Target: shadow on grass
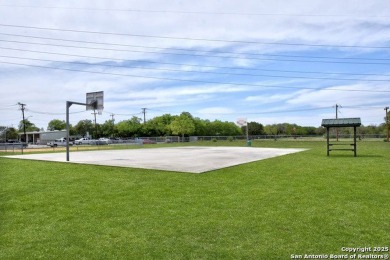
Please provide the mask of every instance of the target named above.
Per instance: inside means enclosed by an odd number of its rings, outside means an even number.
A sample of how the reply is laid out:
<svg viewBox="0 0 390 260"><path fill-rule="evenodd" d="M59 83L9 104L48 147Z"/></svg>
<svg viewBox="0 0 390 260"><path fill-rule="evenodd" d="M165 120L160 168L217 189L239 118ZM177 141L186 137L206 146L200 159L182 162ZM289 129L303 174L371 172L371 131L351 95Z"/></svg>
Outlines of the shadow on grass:
<svg viewBox="0 0 390 260"><path fill-rule="evenodd" d="M372 155L359 155L359 154L355 157L353 155L343 154L339 154L337 155L333 155L327 156L325 157L332 158L348 158L346 157L354 158L382 158L385 156L381 155L376 155L378 154Z"/></svg>

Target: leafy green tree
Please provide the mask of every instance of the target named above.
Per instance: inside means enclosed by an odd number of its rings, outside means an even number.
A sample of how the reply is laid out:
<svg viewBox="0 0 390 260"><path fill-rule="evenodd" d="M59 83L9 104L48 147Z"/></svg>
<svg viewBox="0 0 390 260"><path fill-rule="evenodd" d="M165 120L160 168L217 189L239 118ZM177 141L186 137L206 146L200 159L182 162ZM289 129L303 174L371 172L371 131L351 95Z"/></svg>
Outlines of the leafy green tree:
<svg viewBox="0 0 390 260"><path fill-rule="evenodd" d="M208 120L203 120L199 118L194 118L193 121L195 126L195 130L194 135L199 136L207 136L208 134L208 124L210 124L210 121Z"/></svg>
<svg viewBox="0 0 390 260"><path fill-rule="evenodd" d="M170 135L171 133L169 126L175 117L169 114L164 114L164 115L156 117L148 121L143 125L143 129L142 130L144 135L147 136L163 136Z"/></svg>
<svg viewBox="0 0 390 260"><path fill-rule="evenodd" d="M266 125L264 128L266 134L269 135L277 135L278 131L277 126L276 124L271 124L273 125Z"/></svg>
<svg viewBox="0 0 390 260"><path fill-rule="evenodd" d="M142 127L141 122L141 118L139 118L135 116L134 115L131 119L122 121L117 124L116 127L118 134L118 136L123 137L135 137L139 135Z"/></svg>
<svg viewBox="0 0 390 260"><path fill-rule="evenodd" d="M82 136L86 136L88 134L86 133L93 134L94 130L94 125L91 120L86 119L78 122L74 127L74 132Z"/></svg>
<svg viewBox="0 0 390 260"><path fill-rule="evenodd" d="M25 121L21 120L18 126L19 133L20 132L24 132L24 125L25 127L25 131L28 132L39 131L39 127L38 127L33 123L31 122L27 119L23 120Z"/></svg>
<svg viewBox="0 0 390 260"><path fill-rule="evenodd" d="M4 127L1 132L0 139L1 140L0 142L6 142L7 140L14 139L18 139L18 132L15 128L11 127L8 128Z"/></svg>
<svg viewBox="0 0 390 260"><path fill-rule="evenodd" d="M248 125L248 134L251 135L263 135L264 133L264 126L261 124L257 122L249 122ZM246 126L242 126L241 129L243 133L246 133Z"/></svg>
<svg viewBox="0 0 390 260"><path fill-rule="evenodd" d="M302 128L304 132L303 131L302 135L316 135L316 130L318 130L314 127L302 127Z"/></svg>
<svg viewBox="0 0 390 260"><path fill-rule="evenodd" d="M107 120L102 124L100 126L100 134L101 134L106 137L115 137L117 134L117 130L113 120Z"/></svg>
<svg viewBox="0 0 390 260"><path fill-rule="evenodd" d="M174 135L182 135L183 140L184 140L184 136L187 135L193 134L195 130L195 125L192 118L187 114L186 113L182 113L182 114L174 119L169 126L170 129Z"/></svg>
<svg viewBox="0 0 390 260"><path fill-rule="evenodd" d="M321 126L321 127L316 128L315 133L317 135L324 135L326 132L326 128Z"/></svg>
<svg viewBox="0 0 390 260"><path fill-rule="evenodd" d="M50 131L58 130L62 130L66 129L66 122L64 120L54 119L52 120L48 123L48 125L47 130Z"/></svg>

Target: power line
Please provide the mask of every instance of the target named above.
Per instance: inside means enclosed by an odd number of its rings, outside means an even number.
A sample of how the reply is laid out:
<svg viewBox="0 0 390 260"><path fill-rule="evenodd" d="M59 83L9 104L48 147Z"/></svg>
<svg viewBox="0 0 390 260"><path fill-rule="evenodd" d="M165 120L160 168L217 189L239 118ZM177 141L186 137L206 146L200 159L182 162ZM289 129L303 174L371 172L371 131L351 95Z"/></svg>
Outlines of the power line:
<svg viewBox="0 0 390 260"><path fill-rule="evenodd" d="M116 113L107 111L103 111L103 113L110 114L111 117L111 115L120 116L134 116L142 114L142 112L131 114Z"/></svg>
<svg viewBox="0 0 390 260"><path fill-rule="evenodd" d="M57 113L47 112L37 111L29 109L25 109L31 113L37 114L48 115L66 115L66 113ZM87 112L85 111L79 111L75 112L71 112L68 114L77 114Z"/></svg>
<svg viewBox="0 0 390 260"><path fill-rule="evenodd" d="M114 65L110 64L92 64L87 62L71 61L72 62L55 60L46 59L30 58L22 57L8 56L0 55L0 57L6 58L19 59L33 61L41 61L61 63L69 64L73 65L75 64L91 66L95 66L115 68L125 68L127 69L132 68L148 70L167 71L173 72L190 73L196 73L213 75L225 75L244 76L261 77L284 78L306 79L321 80L331 80L354 81L358 81L379 82L386 82L390 81L390 79L368 79L346 78L333 78L319 77L297 76L270 75L264 74L237 73L227 72L204 71L188 70L171 69L163 68L155 68L135 66Z"/></svg>
<svg viewBox="0 0 390 260"><path fill-rule="evenodd" d="M20 104L14 104L10 105L7 105L0 107L0 109L8 109L12 107L18 106Z"/></svg>
<svg viewBox="0 0 390 260"><path fill-rule="evenodd" d="M261 114L268 114L287 113L300 112L309 111L313 111L329 109L333 108L330 106L325 106L327 107L308 108L304 109L298 109L280 110L269 111L259 112L246 112L228 113L208 113L206 114L215 115L235 115L250 114L254 115Z"/></svg>
<svg viewBox="0 0 390 260"><path fill-rule="evenodd" d="M115 51L124 52L129 52L144 53L164 55L194 56L197 57L204 57L211 58L209 57L218 58L243 59L250 60L276 61L298 62L309 63L330 63L351 64L374 65L390 65L389 63L367 62L345 61L320 60L307 60L285 59L266 58L252 57L225 56L213 55L209 55L189 53L160 52L154 51L127 50L116 49L91 47L77 46L56 44L42 43L37 43L17 41L1 40L0 41L7 42L27 44L59 47L72 48L95 50ZM288 55L281 55L263 54L263 56L273 56L288 57L292 57L313 58L311 57ZM369 60L390 60L390 59L366 59ZM337 59L339 58L322 57L328 59ZM344 59L350 59L348 58L341 58Z"/></svg>
<svg viewBox="0 0 390 260"><path fill-rule="evenodd" d="M109 11L120 12L159 13L189 14L202 15L223 15L246 16L281 16L304 17L347 17L351 18L360 19L363 17L370 18L387 18L390 16L382 16L372 15L370 16L358 14L309 14L275 13L235 12L221 12L199 11L173 10L156 10L134 9L105 8L79 7L51 6L43 6L21 5L15 5L1 4L0 7L21 8L48 9L74 10L83 11L101 11L105 12Z"/></svg>
<svg viewBox="0 0 390 260"><path fill-rule="evenodd" d="M353 73L331 72L304 71L286 70L263 69L251 68L225 67L226 66L199 65L197 64L175 63L144 60L124 59L106 57L93 56L83 55L71 54L55 52L39 51L35 50L29 50L17 48L1 47L0 48L1 49L29 52L33 53L37 53L63 56L72 57L86 58L99 59L114 61L129 62L129 61L146 63L159 64L169 65L186 66L196 67L203 68L226 69L236 70L255 71L267 71L289 73L298 73L311 74L342 75L347 75L368 76L390 76L390 74L385 74L363 73Z"/></svg>
<svg viewBox="0 0 390 260"><path fill-rule="evenodd" d="M111 43L95 42L91 41L73 40L58 38L31 36L16 34L0 33L0 35L14 36L28 38L61 41L68 42L72 42L92 44L114 46L137 48L155 49L166 50L182 51L191 52L195 52L226 54L243 55L264 56L277 57L300 58L323 59L353 60L367 60L382 61L386 61L390 60L389 58L370 58L348 57L315 56L292 55L278 54L255 53L243 52L232 52L213 50L212 51L206 50L193 49L175 48L165 48L153 46L146 46L125 44ZM0 40L0 41L7 42L27 44L42 45L62 47L76 48L104 50L114 51L133 52L143 52L145 51L139 51L118 49L102 48L79 46L74 46L54 44L29 42L10 40ZM182 55L192 55L199 56L199 54L173 53L169 53L167 54ZM146 53L154 53L156 52L144 52ZM215 56L218 57L227 57L225 56ZM157 52L160 54L162 52Z"/></svg>
<svg viewBox="0 0 390 260"><path fill-rule="evenodd" d="M52 31L56 31L78 33L82 33L104 35L112 35L119 36L136 37L149 38L179 40L203 41L208 42L234 43L245 44L253 44L274 45L297 46L317 47L338 48L351 48L374 49L390 49L390 46L373 46L351 45L337 45L315 44L293 43L270 42L254 41L233 40L211 39L202 38L182 37L164 36L154 35L122 33L110 32L89 31L85 30L65 29L44 27L30 26L20 25L4 24L0 24L0 26L5 27L17 28L30 29Z"/></svg>
<svg viewBox="0 0 390 260"><path fill-rule="evenodd" d="M47 69L68 71L88 73L98 74L105 75L120 76L140 78L149 79L154 79L170 81L189 82L193 83L212 84L219 84L237 86L246 86L259 87L272 88L293 89L297 89L320 90L331 91L354 92L359 92L382 93L390 93L390 90L371 90L365 89L361 90L355 89L316 88L302 87L284 86L276 85L251 84L243 83L225 82L215 81L208 81L187 79L167 78L163 77L147 76L133 75L129 74L113 73L93 71L85 70L81 70L65 68L61 68L46 66L26 64L0 61L0 63L31 67Z"/></svg>

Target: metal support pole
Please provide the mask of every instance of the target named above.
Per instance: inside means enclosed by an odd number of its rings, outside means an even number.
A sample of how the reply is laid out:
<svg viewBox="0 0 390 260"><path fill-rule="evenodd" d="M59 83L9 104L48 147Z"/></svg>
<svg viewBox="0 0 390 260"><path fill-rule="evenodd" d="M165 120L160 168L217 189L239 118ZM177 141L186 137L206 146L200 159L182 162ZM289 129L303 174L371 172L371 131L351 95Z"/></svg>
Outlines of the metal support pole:
<svg viewBox="0 0 390 260"><path fill-rule="evenodd" d="M336 128L336 140L338 143L339 139L339 128ZM336 119L338 119L338 108L339 106L340 105L336 104Z"/></svg>
<svg viewBox="0 0 390 260"><path fill-rule="evenodd" d="M66 161L69 161L69 136L70 138L69 131L70 128L69 123L69 109L72 104L80 105L85 106L89 105L96 106L97 102L97 101L92 102L94 103L89 104L77 102L66 101Z"/></svg>
<svg viewBox="0 0 390 260"><path fill-rule="evenodd" d="M72 104L72 102L67 101L66 104L66 161L69 161L69 130L70 126L69 125L69 109Z"/></svg>
<svg viewBox="0 0 390 260"><path fill-rule="evenodd" d="M389 124L388 111L389 107L385 107L386 115L386 121L387 135L387 142L389 142Z"/></svg>
<svg viewBox="0 0 390 260"><path fill-rule="evenodd" d="M327 156L329 156L329 131L330 131L329 127L325 128L327 129Z"/></svg>
<svg viewBox="0 0 390 260"><path fill-rule="evenodd" d="M356 126L354 126L354 157L358 156L357 155L357 151L356 136Z"/></svg>
<svg viewBox="0 0 390 260"><path fill-rule="evenodd" d="M246 129L246 133L247 141L249 141L249 124L247 121Z"/></svg>

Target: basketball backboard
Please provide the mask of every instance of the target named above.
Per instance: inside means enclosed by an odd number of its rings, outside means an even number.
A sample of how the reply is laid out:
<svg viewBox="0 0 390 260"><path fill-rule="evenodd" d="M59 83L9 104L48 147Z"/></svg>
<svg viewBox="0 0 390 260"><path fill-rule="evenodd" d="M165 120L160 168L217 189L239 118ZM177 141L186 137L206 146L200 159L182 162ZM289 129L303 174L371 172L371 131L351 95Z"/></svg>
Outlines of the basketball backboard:
<svg viewBox="0 0 390 260"><path fill-rule="evenodd" d="M236 123L241 127L243 126L247 126L247 119L245 118L238 118Z"/></svg>
<svg viewBox="0 0 390 260"><path fill-rule="evenodd" d="M102 111L104 107L104 92L102 91L98 92L94 92L86 93L86 110L95 110Z"/></svg>

